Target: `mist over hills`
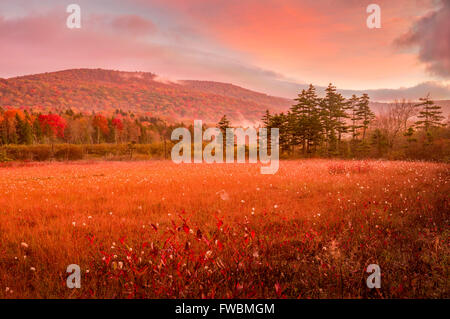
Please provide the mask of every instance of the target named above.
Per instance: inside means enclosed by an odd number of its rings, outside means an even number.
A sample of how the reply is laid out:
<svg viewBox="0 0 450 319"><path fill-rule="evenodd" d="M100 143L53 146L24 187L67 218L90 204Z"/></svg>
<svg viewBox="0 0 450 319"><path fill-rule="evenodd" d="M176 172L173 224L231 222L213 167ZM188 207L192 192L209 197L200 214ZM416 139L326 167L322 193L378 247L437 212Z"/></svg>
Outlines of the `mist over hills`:
<svg viewBox="0 0 450 319"><path fill-rule="evenodd" d="M171 81L165 80L152 73L146 72L128 72L97 69L73 69L69 70L16 77L7 79L0 79L0 107L14 107L31 108L36 111L58 111L70 108L74 111L86 113L99 112L109 113L119 109L123 111L163 118L172 121L199 119L212 123L217 122L225 113L234 124L251 124L259 121L267 108L272 112L286 112L295 101L286 98L276 97L246 89L232 84L210 81L183 80L179 81ZM446 117L450 112L450 100L436 102L442 106ZM375 112L382 110L386 103L372 102L372 107Z"/></svg>

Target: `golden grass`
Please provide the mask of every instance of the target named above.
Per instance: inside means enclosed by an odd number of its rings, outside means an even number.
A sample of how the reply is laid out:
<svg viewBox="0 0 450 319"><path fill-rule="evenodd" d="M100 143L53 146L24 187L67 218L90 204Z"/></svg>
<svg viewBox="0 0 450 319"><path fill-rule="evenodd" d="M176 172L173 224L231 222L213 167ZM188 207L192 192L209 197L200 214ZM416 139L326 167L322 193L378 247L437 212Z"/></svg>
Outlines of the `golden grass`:
<svg viewBox="0 0 450 319"><path fill-rule="evenodd" d="M133 162L103 162L37 163L0 168L0 298L141 298L286 297L290 298L407 297L448 297L448 269L449 166L445 164L373 161L302 160L298 161L282 161L276 175L261 175L257 164L189 164L177 165L167 161ZM372 263L379 264L383 275L381 290L367 289L365 267ZM70 264L79 264L83 272L81 289L67 289L65 268ZM125 263L124 272L116 270L119 259Z"/></svg>

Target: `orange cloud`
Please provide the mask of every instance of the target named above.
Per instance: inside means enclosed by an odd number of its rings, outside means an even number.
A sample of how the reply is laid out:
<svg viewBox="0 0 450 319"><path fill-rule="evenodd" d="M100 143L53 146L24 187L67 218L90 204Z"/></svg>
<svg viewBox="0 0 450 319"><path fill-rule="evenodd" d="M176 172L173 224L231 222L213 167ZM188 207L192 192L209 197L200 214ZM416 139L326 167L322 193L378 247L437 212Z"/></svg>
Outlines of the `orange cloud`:
<svg viewBox="0 0 450 319"><path fill-rule="evenodd" d="M423 64L432 61L421 58L412 50L401 52L392 45L399 35L407 33L414 23L433 7L434 0L377 0L382 9L382 29L369 30L366 26L368 0L248 0L244 1L224 0L147 0L111 1L112 9L108 12L87 5L96 1L81 0L83 10L82 29L70 30L65 27L66 13L64 7L52 8L48 11L25 10L22 15L0 16L0 37L2 41L0 48L0 76L5 77L80 67L148 71L172 78L213 80L232 83L271 94L293 97L305 82L323 86L331 82L344 89L367 89L415 87L420 83L436 80L424 72ZM425 57L444 58L447 51L437 48L426 52ZM449 88L433 85L429 87L444 97ZM434 42L443 45L439 40L446 32L435 32ZM385 90L382 97L393 96L393 91ZM407 92L411 95L419 91L415 89ZM423 47L425 43L413 42Z"/></svg>
<svg viewBox="0 0 450 319"><path fill-rule="evenodd" d="M368 1L352 0L345 1L329 0L320 1L298 0L251 0L243 1L221 0L214 1L200 0L190 1L171 0L163 2L165 6L190 18L186 20L195 24L196 31L223 45L239 52L250 61L261 67L275 70L292 78L303 79L317 83L325 84L332 80L341 86L352 87L368 86L373 87L384 85L394 87L399 79L411 85L423 80L424 74L418 65L415 53L397 53L392 45L394 40L409 29L415 18L433 7L433 0L400 0L394 1L382 0L376 1L382 7L382 28L377 30L369 30L366 25ZM395 81L386 81L386 79L395 79Z"/></svg>

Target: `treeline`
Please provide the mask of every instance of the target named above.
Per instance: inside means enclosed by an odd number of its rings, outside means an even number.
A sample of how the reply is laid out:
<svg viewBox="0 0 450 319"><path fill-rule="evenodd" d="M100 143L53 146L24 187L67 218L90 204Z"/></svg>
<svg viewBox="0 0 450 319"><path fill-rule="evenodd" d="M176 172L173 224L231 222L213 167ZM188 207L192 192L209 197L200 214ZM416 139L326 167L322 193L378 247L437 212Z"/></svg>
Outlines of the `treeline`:
<svg viewBox="0 0 450 319"><path fill-rule="evenodd" d="M29 145L34 144L55 144L59 143L80 144L90 144L113 143L118 144L131 143L144 144L158 142L164 142L169 139L171 130L180 125L170 125L161 119L147 116L137 116L130 112L125 112L121 110L117 110L109 116L97 113L88 114L76 113L69 109L64 112L44 114L25 109L9 108L0 108L0 145L17 144Z"/></svg>
<svg viewBox="0 0 450 319"><path fill-rule="evenodd" d="M420 103L414 103L403 100L392 103L376 117L369 105L369 97L366 93L359 97L354 95L349 99L344 98L341 94L337 93L336 87L331 84L327 87L325 96L321 98L317 96L314 86L310 85L308 89L301 92L295 100L296 102L287 113L271 114L267 110L262 120L266 128L279 128L280 138L280 147L285 156L358 157L369 157L399 159L427 159L448 161L450 157L450 136L449 127L443 123L444 118L440 106L435 105L429 96L420 99Z"/></svg>
<svg viewBox="0 0 450 319"><path fill-rule="evenodd" d="M106 115L99 113L76 113L71 108L63 112L44 114L31 110L33 109L5 108L0 108L0 162L19 160L30 161L40 161L52 159L61 160L74 160L92 158L115 159L148 158L169 158L172 144L170 138L173 129L185 125L181 123L169 123L160 118L138 115L118 109L110 115Z"/></svg>
<svg viewBox="0 0 450 319"><path fill-rule="evenodd" d="M450 161L450 127L444 121L440 107L434 104L429 96L420 99L420 103L414 103L403 100L389 104L387 108L379 111L376 116L369 106L369 96L365 94L347 99L337 92L336 87L330 84L324 97L318 97L314 85L302 91L295 100L295 104L286 113L270 114L268 110L261 120L266 128L279 128L281 153L282 157L321 157L415 159ZM159 157L169 158L171 144L170 139L172 131L179 127L187 127L182 123L169 123L160 118L138 115L118 109L108 114L74 112L71 108L57 113L43 114L30 108L0 107L0 158L39 160L49 158L74 159L96 153L90 145L99 145L98 150L103 156L111 156L132 154L135 147L144 150L143 154L159 154ZM225 115L217 126L224 130L231 125ZM69 150L61 146L53 147L60 144L76 145ZM142 146L149 144L154 145L154 151ZM116 145L111 148L101 145ZM105 153L101 153L104 149L110 149ZM192 134L193 129L191 124L189 128Z"/></svg>
<svg viewBox="0 0 450 319"><path fill-rule="evenodd" d="M96 69L77 69L18 77L5 80L0 79L0 107L5 108L9 106L17 107L25 105L44 111L57 111L71 109L77 112L89 113L93 110L107 114L111 114L118 108L161 118L200 119L210 121L216 119L216 115L226 113L234 119L243 117L249 120L257 120L262 109L269 108L279 109L289 105L282 99L268 97L262 99L263 94L259 94L237 87L232 87L233 91L219 83L210 82L206 85L196 85L193 81L176 83L158 80L156 74L141 72L126 72Z"/></svg>
<svg viewBox="0 0 450 319"><path fill-rule="evenodd" d="M136 144L132 143L124 144L57 144L13 145L13 144L0 147L0 162L19 161L39 161L56 160L60 161L90 159L115 160L148 159L165 159L170 158L170 150L172 146L170 142L166 145L160 142L156 142L151 144Z"/></svg>

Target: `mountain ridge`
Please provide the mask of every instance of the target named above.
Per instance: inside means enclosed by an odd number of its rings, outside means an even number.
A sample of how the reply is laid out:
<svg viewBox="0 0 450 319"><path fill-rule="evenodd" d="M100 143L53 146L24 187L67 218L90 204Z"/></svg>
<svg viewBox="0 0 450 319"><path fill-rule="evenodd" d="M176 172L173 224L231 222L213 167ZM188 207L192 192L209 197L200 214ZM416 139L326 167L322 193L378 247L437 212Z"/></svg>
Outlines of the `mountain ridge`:
<svg viewBox="0 0 450 319"><path fill-rule="evenodd" d="M45 111L58 111L70 108L76 112L88 113L95 112L113 112L118 109L124 111L164 118L173 121L179 121L197 119L212 123L217 121L225 114L233 123L252 124L259 122L267 108L271 112L286 112L295 101L286 98L273 96L251 90L229 83L195 80L179 80L175 81L165 80L154 73L82 68L72 69L0 79L0 107L19 107ZM371 104L376 113L388 103L375 101ZM444 101L443 110L445 115L450 113L450 101Z"/></svg>
<svg viewBox="0 0 450 319"><path fill-rule="evenodd" d="M169 82L159 80L156 74L148 72L132 72L98 69L70 69L60 71L43 73L10 78L0 81L0 106L27 107L53 111L69 108L79 112L109 112L118 109L176 120L193 119L200 119L211 122L216 122L225 114L233 121L241 121L257 122L262 116L264 111L268 109L273 112L279 112L288 108L293 103L288 99L272 97L265 94L248 90L233 85L234 90L233 95L223 93L219 94L213 89L199 89L193 80ZM222 87L229 84L220 83L215 85ZM203 82L204 87L207 83L215 82Z"/></svg>

